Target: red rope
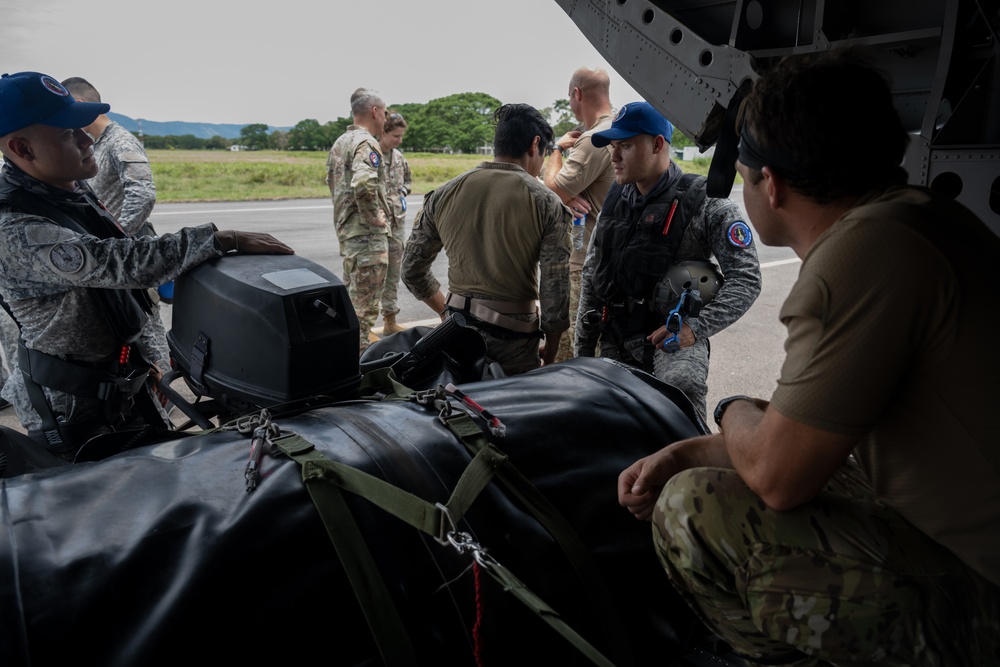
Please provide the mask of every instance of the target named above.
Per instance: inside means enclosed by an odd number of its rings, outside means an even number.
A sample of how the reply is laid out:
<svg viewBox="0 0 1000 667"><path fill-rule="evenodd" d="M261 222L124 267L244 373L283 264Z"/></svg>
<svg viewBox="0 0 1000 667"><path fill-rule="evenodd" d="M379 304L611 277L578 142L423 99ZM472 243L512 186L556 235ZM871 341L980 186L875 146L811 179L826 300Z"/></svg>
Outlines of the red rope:
<svg viewBox="0 0 1000 667"><path fill-rule="evenodd" d="M483 616L480 570L478 562L474 561L472 565L474 574L476 605L476 620L472 631L474 644L474 650L477 667L484 667L482 639L481 633Z"/></svg>

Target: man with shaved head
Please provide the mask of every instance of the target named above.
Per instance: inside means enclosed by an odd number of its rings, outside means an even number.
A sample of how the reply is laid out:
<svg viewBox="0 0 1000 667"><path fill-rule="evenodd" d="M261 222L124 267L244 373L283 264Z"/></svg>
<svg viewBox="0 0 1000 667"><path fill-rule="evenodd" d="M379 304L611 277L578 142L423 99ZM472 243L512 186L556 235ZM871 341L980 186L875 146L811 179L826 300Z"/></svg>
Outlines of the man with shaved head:
<svg viewBox="0 0 1000 667"><path fill-rule="evenodd" d="M546 163L543 178L546 185L571 209L574 219L582 219L585 228L582 247L573 249L570 260L570 327L568 335L569 344L562 346L556 361L572 358L578 302L580 297L581 275L587 246L605 197L615 177L609 147L595 148L590 139L592 133L611 128L612 108L609 95L610 79L605 70L582 67L573 72L569 86L569 104L574 117L582 124L583 130L574 130L566 133L556 141Z"/></svg>

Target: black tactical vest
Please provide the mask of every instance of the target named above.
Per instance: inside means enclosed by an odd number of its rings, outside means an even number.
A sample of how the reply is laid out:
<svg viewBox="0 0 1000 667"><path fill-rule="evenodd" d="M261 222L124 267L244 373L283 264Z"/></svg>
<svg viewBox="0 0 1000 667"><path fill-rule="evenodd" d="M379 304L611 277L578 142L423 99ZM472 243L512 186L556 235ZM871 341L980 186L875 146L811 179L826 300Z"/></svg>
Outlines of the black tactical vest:
<svg viewBox="0 0 1000 667"><path fill-rule="evenodd" d="M627 299L651 301L657 283L665 277L674 259L687 226L706 198L706 178L693 174L685 174L652 202L638 210L632 209L621 196L622 187L615 183L608 194L601 215L601 223L594 231L593 243L599 254L592 278L593 293L606 304L613 304Z"/></svg>

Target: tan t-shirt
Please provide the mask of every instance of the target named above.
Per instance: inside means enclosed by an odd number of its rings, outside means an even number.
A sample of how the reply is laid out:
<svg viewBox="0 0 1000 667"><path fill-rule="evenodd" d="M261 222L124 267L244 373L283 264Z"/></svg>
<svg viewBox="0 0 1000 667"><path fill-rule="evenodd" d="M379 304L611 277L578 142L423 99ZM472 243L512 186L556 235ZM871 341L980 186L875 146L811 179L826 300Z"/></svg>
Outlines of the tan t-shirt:
<svg viewBox="0 0 1000 667"><path fill-rule="evenodd" d="M582 134L568 153L559 171L554 178L554 184L572 196L581 195L591 205L591 211L587 216L583 248L572 252L570 261L572 269L578 270L582 268L592 232L607 193L615 179L614 171L611 161L611 146L598 148L593 145L590 135L610 128L612 124L612 115L601 115L592 127Z"/></svg>
<svg viewBox="0 0 1000 667"><path fill-rule="evenodd" d="M1000 584L1000 420L994 414L1000 394L1000 345L985 323L996 299L996 279L982 261L995 262L1000 253L1000 240L964 208L945 198L934 199L922 189L902 187L872 196L849 211L819 238L803 261L799 277L781 309L780 317L787 328L786 357L772 404L783 415L819 429L862 437L853 453L869 477L879 498L995 584Z"/></svg>

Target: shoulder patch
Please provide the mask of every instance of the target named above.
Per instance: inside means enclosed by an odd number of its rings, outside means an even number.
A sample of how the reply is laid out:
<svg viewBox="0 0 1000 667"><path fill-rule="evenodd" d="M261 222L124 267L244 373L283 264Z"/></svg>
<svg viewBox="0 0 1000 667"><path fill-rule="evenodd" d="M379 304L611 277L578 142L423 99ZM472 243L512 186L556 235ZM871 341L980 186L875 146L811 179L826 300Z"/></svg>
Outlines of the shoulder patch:
<svg viewBox="0 0 1000 667"><path fill-rule="evenodd" d="M372 150L369 154L369 160L372 166L377 169L381 162L381 158L376 151Z"/></svg>
<svg viewBox="0 0 1000 667"><path fill-rule="evenodd" d="M54 268L62 273L71 274L79 272L84 266L85 258L82 250L77 244L59 243L51 247L49 253L49 261Z"/></svg>
<svg viewBox="0 0 1000 667"><path fill-rule="evenodd" d="M730 225L727 231L727 238L732 245L739 248L745 248L751 245L753 241L753 235L751 230L747 223L741 220L737 220Z"/></svg>

